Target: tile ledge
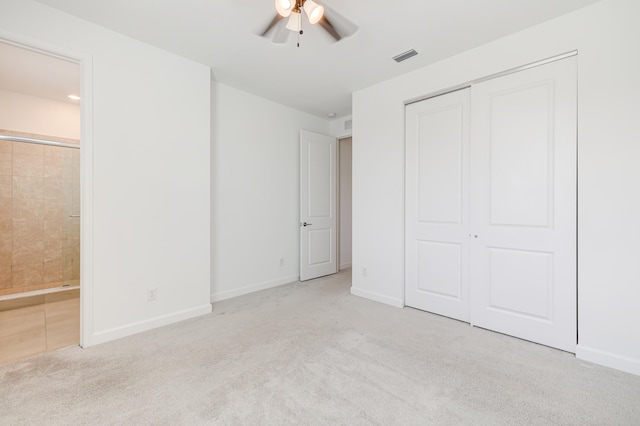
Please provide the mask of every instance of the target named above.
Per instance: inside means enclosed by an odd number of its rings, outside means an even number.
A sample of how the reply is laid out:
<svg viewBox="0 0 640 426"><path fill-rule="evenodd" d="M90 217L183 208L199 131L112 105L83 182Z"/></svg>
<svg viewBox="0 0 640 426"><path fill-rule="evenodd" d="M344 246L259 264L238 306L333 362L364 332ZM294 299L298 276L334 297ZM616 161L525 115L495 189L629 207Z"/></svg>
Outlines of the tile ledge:
<svg viewBox="0 0 640 426"><path fill-rule="evenodd" d="M42 295L67 291L74 290L80 288L80 284L75 284L73 285L65 286L39 290L25 292L0 296L0 302L3 301L16 299L20 298L27 297Z"/></svg>

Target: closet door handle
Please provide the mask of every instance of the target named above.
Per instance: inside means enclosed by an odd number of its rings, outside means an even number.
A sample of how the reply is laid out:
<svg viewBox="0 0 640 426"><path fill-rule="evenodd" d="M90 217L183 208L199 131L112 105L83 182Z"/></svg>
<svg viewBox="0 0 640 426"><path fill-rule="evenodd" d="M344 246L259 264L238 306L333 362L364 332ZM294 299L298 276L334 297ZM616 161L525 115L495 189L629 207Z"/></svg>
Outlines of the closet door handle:
<svg viewBox="0 0 640 426"><path fill-rule="evenodd" d="M304 227L310 226L313 224L305 222L302 224Z"/></svg>

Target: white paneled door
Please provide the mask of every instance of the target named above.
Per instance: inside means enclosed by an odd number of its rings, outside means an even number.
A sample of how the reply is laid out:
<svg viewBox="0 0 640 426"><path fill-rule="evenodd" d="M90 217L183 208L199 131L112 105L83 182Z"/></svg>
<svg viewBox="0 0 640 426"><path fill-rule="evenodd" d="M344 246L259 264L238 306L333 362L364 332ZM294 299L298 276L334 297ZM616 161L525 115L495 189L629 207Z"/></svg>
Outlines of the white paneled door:
<svg viewBox="0 0 640 426"><path fill-rule="evenodd" d="M472 115L471 128L473 142L471 146L471 229L473 234L471 264L471 319L476 325L575 353L577 329L576 309L577 301L577 132L577 106L576 58L573 57L474 85L471 92Z"/></svg>
<svg viewBox="0 0 640 426"><path fill-rule="evenodd" d="M577 209L576 59L568 58L477 84L467 89L407 106L406 161L406 264L405 303L410 306L470 322L475 325L575 353L577 328L577 251Z"/></svg>
<svg viewBox="0 0 640 426"><path fill-rule="evenodd" d="M337 150L337 140L329 136L303 130L300 134L300 280L303 281L335 273L337 272Z"/></svg>
<svg viewBox="0 0 640 426"><path fill-rule="evenodd" d="M468 163L469 89L456 92L408 105L406 109L406 229L407 237L405 243L406 275L405 304L459 320L469 321L469 266L468 255L470 242L468 236Z"/></svg>

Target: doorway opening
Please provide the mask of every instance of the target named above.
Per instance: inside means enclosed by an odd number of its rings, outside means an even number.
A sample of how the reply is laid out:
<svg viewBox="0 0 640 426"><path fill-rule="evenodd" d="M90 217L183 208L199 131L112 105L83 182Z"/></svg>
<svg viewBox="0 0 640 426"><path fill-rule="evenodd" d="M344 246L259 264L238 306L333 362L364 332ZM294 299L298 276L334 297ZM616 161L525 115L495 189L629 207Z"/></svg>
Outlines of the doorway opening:
<svg viewBox="0 0 640 426"><path fill-rule="evenodd" d="M335 137L301 129L300 139L300 282L336 273L340 270L351 267L351 150L351 136Z"/></svg>
<svg viewBox="0 0 640 426"><path fill-rule="evenodd" d="M0 61L4 64L0 73L0 323L4 323L0 335L0 364L63 347L80 343L80 135L81 129L80 94L80 63L10 42L0 41Z"/></svg>
<svg viewBox="0 0 640 426"><path fill-rule="evenodd" d="M339 175L338 179L339 193L338 231L339 257L339 270L351 268L352 264L352 136L338 139L339 159Z"/></svg>

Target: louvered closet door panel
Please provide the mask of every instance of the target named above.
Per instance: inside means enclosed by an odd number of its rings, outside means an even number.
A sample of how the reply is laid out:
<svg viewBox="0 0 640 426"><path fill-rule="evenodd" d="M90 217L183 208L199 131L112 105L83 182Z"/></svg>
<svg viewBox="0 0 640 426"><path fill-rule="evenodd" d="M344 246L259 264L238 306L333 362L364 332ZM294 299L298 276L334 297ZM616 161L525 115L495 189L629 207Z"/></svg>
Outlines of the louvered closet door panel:
<svg viewBox="0 0 640 426"><path fill-rule="evenodd" d="M468 125L469 93L467 89L411 104L406 107L406 172L405 305L465 321L469 320L468 255Z"/></svg>
<svg viewBox="0 0 640 426"><path fill-rule="evenodd" d="M576 59L569 58L475 85L471 89L472 118L471 123L471 233L479 237L471 239L471 322L475 325L575 353L577 324L576 317L576 194L577 190L576 79Z"/></svg>

